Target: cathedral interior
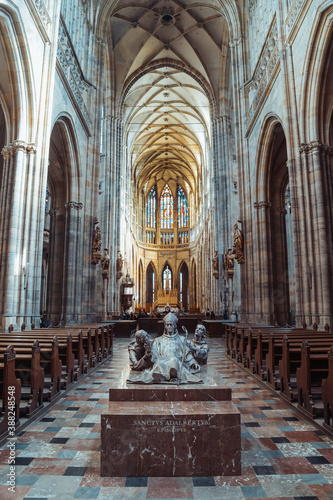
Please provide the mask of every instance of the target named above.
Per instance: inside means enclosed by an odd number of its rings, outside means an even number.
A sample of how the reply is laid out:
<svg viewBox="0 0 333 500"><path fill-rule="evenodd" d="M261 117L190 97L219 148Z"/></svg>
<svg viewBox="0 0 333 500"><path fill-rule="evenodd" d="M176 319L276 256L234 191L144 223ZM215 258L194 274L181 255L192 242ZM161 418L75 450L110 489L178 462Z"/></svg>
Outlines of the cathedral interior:
<svg viewBox="0 0 333 500"><path fill-rule="evenodd" d="M329 332L333 326L333 0L18 0L0 1L0 329L2 333L38 330L42 327L63 329L117 320L123 314L157 314L169 306L181 316L203 316L207 310L214 311L216 319L269 327ZM100 478L98 472L100 414L107 401L107 379L118 375L127 343L115 337L114 356L76 386L17 437L17 499L44 498L152 499L161 498L235 498L333 499L333 445L330 437L260 384L227 357L223 343L211 338L213 364L234 390L234 401L242 415L242 477L171 478ZM14 498L6 487L6 447L0 450L0 498Z"/></svg>

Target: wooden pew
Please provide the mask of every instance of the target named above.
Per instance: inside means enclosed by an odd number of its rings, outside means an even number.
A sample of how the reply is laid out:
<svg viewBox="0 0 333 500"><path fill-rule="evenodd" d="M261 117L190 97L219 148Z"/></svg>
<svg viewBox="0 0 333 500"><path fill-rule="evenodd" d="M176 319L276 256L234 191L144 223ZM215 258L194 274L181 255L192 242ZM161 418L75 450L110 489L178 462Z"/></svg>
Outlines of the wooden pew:
<svg viewBox="0 0 333 500"><path fill-rule="evenodd" d="M16 350L20 349L20 353L15 353L15 377L21 379L21 393L20 416L31 417L44 406L43 401L44 377L44 371L40 363L40 346L38 341L36 340L33 345L26 348L18 348ZM6 349L2 353L4 356Z"/></svg>
<svg viewBox="0 0 333 500"><path fill-rule="evenodd" d="M304 340L302 345L301 352L301 366L297 369L296 376L298 392L298 408L304 411L309 416L313 418L324 414L324 410L321 393L321 387L323 379L327 378L328 374L328 353L330 348L329 344L318 347L310 346L308 341Z"/></svg>
<svg viewBox="0 0 333 500"><path fill-rule="evenodd" d="M273 368L273 363L275 363L275 355L282 345L282 340L287 330L289 337L294 342L299 343L303 340L307 339L312 342L320 342L328 339L333 342L333 337L331 333L327 332L321 332L299 329L282 329L274 330L273 333L271 329L263 332L259 330L255 338L255 342L252 341L252 351L249 355L253 358L252 367L252 372L261 380L266 380L267 376L267 371L270 370L268 376L271 380L273 376L272 372ZM274 336L274 342L272 341L271 336L272 332ZM253 347L256 341L256 348ZM272 351L274 347L275 353ZM271 346L271 352L269 349Z"/></svg>
<svg viewBox="0 0 333 500"><path fill-rule="evenodd" d="M278 389L280 380L279 364L282 359L283 353L283 340L285 336L280 333L276 334L271 333L268 340L268 352L266 352L265 364L262 365L262 372L263 378L267 380L267 383L275 389ZM316 332L316 333L309 331L302 332L294 331L296 332L291 331L289 335L289 345L293 349L298 348L300 351L303 340L308 340L311 344L320 346L322 342L331 341L333 344L333 335L326 332Z"/></svg>
<svg viewBox="0 0 333 500"><path fill-rule="evenodd" d="M0 438L2 439L9 435L9 427L11 427L10 432L12 432L12 426L16 427L19 423L19 414L21 395L21 380L15 377L15 352L13 346L8 346L4 354L0 356L0 392L2 400L1 403Z"/></svg>
<svg viewBox="0 0 333 500"><path fill-rule="evenodd" d="M324 409L324 421L323 426L332 433L333 429L333 347L332 345L328 353L328 374L327 378L322 381L322 397Z"/></svg>
<svg viewBox="0 0 333 500"><path fill-rule="evenodd" d="M64 388L68 387L74 380L74 369L75 361L72 349L72 337L70 333L67 333L66 336L61 336L57 337L58 347L58 357L62 362L63 369L64 373L62 375L62 384ZM16 335L18 334L12 335L10 339L4 335L0 335L0 342L9 341L9 340L19 349L24 346L28 346L34 343L36 336L36 332L25 332L24 334ZM38 335L39 341L43 349L41 354L42 358L41 359L42 363L46 363L50 362L51 357L50 353L54 336L52 339L51 335L46 334L42 335ZM56 373L58 368L53 368ZM46 371L50 374L51 369ZM54 358L56 358L56 354L54 354Z"/></svg>

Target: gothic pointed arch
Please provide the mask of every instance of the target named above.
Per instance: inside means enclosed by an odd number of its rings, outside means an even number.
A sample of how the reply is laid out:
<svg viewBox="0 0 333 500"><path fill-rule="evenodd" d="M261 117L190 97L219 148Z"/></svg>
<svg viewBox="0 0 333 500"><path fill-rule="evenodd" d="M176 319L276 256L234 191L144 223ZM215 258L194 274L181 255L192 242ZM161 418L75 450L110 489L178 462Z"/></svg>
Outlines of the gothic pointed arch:
<svg viewBox="0 0 333 500"><path fill-rule="evenodd" d="M75 285L82 262L81 256L82 250L79 240L80 236L82 203L78 199L80 192L78 169L77 147L74 129L68 116L60 116L54 124L50 140L49 165L47 181L46 196L50 198L45 215L44 231L42 275L42 286L41 307L46 303L46 313L49 321L58 325L62 320L76 321L75 312L80 302L80 287Z"/></svg>
<svg viewBox="0 0 333 500"><path fill-rule="evenodd" d="M141 306L143 303L143 289L144 283L143 264L142 260L140 257L138 268L138 275L137 294L137 303Z"/></svg>
<svg viewBox="0 0 333 500"><path fill-rule="evenodd" d="M146 310L149 310L153 305L155 301L157 296L158 284L158 278L155 265L152 261L150 261L146 269Z"/></svg>
<svg viewBox="0 0 333 500"><path fill-rule="evenodd" d="M284 326L295 322L296 293L295 286L294 264L295 244L293 237L291 212L292 208L289 179L287 145L284 130L281 123L277 117L272 115L267 117L265 125L262 130L257 159L258 163L256 183L256 200L254 206L257 223L257 237L258 257L254 272L260 277L255 292L260 299L261 309L258 313L260 321L266 321L272 324L277 324Z"/></svg>
<svg viewBox="0 0 333 500"><path fill-rule="evenodd" d="M308 323L330 323L333 312L333 258L331 250L323 251L328 246L332 249L333 239L333 182L331 173L333 166L333 103L332 90L333 68L333 8L331 3L323 2L317 10L315 15L313 28L305 59L301 91L300 114L300 121L301 139L300 152L302 164L302 171L307 187L307 200L312 209L306 212L306 219L309 226L308 232L311 236L306 243L307 251L304 256L303 269L307 276L304 285L308 284L308 290L304 289L304 303L312 303L311 308L306 307L302 320ZM320 309L324 314L319 314Z"/></svg>
<svg viewBox="0 0 333 500"><path fill-rule="evenodd" d="M171 290L174 286L174 274L171 266L168 261L166 261L162 269L161 279L161 283L163 290Z"/></svg>
<svg viewBox="0 0 333 500"><path fill-rule="evenodd" d="M179 265L177 278L178 284L177 283L178 293L179 297L178 298L181 304L184 311L189 311L189 293L190 289L189 276L189 272L187 263L183 260Z"/></svg>
<svg viewBox="0 0 333 500"><path fill-rule="evenodd" d="M1 99L4 100L3 107L6 111L6 119L9 125L7 141L11 142L17 139L26 141L27 143L33 142L33 136L27 135L28 131L32 134L30 124L34 122L36 109L35 102L36 97L33 88L31 77L33 73L31 69L31 56L28 51L27 35L24 29L24 23L21 17L20 11L13 4L0 7L0 26L1 30L0 55L2 63L0 81L1 95Z"/></svg>

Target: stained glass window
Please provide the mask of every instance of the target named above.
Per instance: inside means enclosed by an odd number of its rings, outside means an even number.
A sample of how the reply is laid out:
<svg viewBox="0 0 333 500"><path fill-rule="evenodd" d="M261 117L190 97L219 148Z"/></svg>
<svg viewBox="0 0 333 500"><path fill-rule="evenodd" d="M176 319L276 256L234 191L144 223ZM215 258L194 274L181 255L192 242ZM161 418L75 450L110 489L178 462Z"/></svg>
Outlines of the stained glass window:
<svg viewBox="0 0 333 500"><path fill-rule="evenodd" d="M188 227L189 223L188 210L188 204L185 192L184 191L180 185L177 185L178 210L178 228L181 228Z"/></svg>
<svg viewBox="0 0 333 500"><path fill-rule="evenodd" d="M185 244L189 242L189 232L187 231L183 231L185 232L179 232L179 244Z"/></svg>
<svg viewBox="0 0 333 500"><path fill-rule="evenodd" d="M146 227L156 228L156 186L153 186L148 195L147 201L146 204Z"/></svg>
<svg viewBox="0 0 333 500"><path fill-rule="evenodd" d="M171 290L172 288L172 273L168 265L164 268L163 273L163 289L166 290Z"/></svg>
<svg viewBox="0 0 333 500"><path fill-rule="evenodd" d="M160 202L160 206L161 228L163 229L173 229L173 197L169 186L166 184L162 192Z"/></svg>

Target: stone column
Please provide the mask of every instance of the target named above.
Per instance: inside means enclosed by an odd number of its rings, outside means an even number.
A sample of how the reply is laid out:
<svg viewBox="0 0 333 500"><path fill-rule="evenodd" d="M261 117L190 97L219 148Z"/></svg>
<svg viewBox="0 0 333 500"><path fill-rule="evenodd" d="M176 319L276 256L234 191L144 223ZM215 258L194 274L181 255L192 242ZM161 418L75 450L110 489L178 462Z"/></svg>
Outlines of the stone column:
<svg viewBox="0 0 333 500"><path fill-rule="evenodd" d="M266 201L262 201L254 203L254 207L257 211L257 230L258 238L256 239L257 249L257 258L254 262L255 290L256 290L255 294L258 299L258 307L256 311L259 315L258 320L266 324L271 324L272 318L272 312L271 295L272 289L270 277L273 273L269 264L270 260L269 256L271 252L270 245L269 222L269 215L270 203Z"/></svg>
<svg viewBox="0 0 333 500"><path fill-rule="evenodd" d="M332 201L326 196L329 192L329 187L325 185L325 180L327 180L326 155L333 149L322 144L318 141L314 141L306 145L301 145L302 158L306 167L309 190L309 195L308 204L311 209L308 220L307 218L308 229L307 233L312 252L308 257L309 264L311 265L310 271L311 281L311 320L323 327L327 322L332 328L332 273L330 259L332 248L332 231L330 217L330 208L329 203Z"/></svg>
<svg viewBox="0 0 333 500"><path fill-rule="evenodd" d="M62 318L68 324L78 322L79 314L81 317L81 311L80 302L82 286L82 256L80 250L82 243L81 239L82 233L80 219L80 212L84 206L79 202L69 201L64 204L66 213L65 218L65 230L64 259L63 294L62 298L63 302L62 307Z"/></svg>
<svg viewBox="0 0 333 500"><path fill-rule="evenodd" d="M11 322L15 328L20 327L18 323L36 321L39 316L39 294L37 293L38 300L33 302L33 281L35 264L34 251L36 240L36 220L30 220L34 204L39 202L32 195L33 191L32 184L36 180L33 175L36 149L36 145L17 140L2 149L2 153L4 157L3 174L1 187L0 244L1 260L0 285L2 292L2 298L0 304L0 310L2 318L2 328L6 330ZM26 184L27 180L31 191L29 192Z"/></svg>
<svg viewBox="0 0 333 500"><path fill-rule="evenodd" d="M104 245L110 249L110 269L109 298L108 311L114 314L120 313L120 291L119 282L116 277L117 273L116 265L117 261L117 253L120 248L120 235L121 213L120 208L121 180L122 145L123 123L119 118L114 116L106 116L107 126L107 162L105 162L105 186L104 199L102 204L102 215L101 220L103 221L101 230L103 237Z"/></svg>

